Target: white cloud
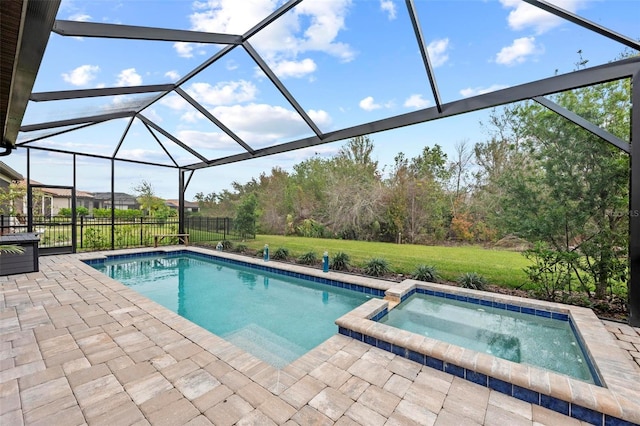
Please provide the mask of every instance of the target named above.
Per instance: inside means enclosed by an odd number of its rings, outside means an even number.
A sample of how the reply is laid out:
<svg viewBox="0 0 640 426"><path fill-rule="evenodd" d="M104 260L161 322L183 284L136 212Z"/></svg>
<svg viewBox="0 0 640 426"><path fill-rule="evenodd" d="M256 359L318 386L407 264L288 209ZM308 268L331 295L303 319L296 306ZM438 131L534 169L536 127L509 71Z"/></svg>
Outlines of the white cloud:
<svg viewBox="0 0 640 426"><path fill-rule="evenodd" d="M507 65L511 66L516 64L525 62L528 57L541 54L545 50L541 47L535 45L535 37L523 37L514 40L512 45L502 48L497 54L495 60L498 64Z"/></svg>
<svg viewBox="0 0 640 426"><path fill-rule="evenodd" d="M91 16L84 13L78 13L71 15L68 19L72 21L86 22L91 20Z"/></svg>
<svg viewBox="0 0 640 426"><path fill-rule="evenodd" d="M196 110L192 110L194 111L188 111L183 114L180 118L180 121L186 123L196 123L197 121L205 118L203 114Z"/></svg>
<svg viewBox="0 0 640 426"><path fill-rule="evenodd" d="M429 106L431 102L427 99L424 99L421 94L413 94L408 98L406 99L404 103L404 107L411 108L415 108L419 109L421 108L425 108Z"/></svg>
<svg viewBox="0 0 640 426"><path fill-rule="evenodd" d="M197 1L193 4L195 11L190 17L193 30L200 31L225 33L238 34L242 34L266 17L274 10L277 2L270 0L246 0L242 1L232 0L206 0L204 1Z"/></svg>
<svg viewBox="0 0 640 426"><path fill-rule="evenodd" d="M162 123L163 119L159 114L155 108L148 108L144 110L143 115L150 120L158 124Z"/></svg>
<svg viewBox="0 0 640 426"><path fill-rule="evenodd" d="M177 71L173 70L172 70L165 72L164 76L168 77L170 80L175 81L179 80L180 79L180 75Z"/></svg>
<svg viewBox="0 0 640 426"><path fill-rule="evenodd" d="M512 9L509 13L507 20L510 28L517 31L529 28L533 28L537 34L541 34L563 23L563 19L520 0L500 0L504 8ZM553 4L570 12L574 13L585 4L585 0L553 0Z"/></svg>
<svg viewBox="0 0 640 426"><path fill-rule="evenodd" d="M142 84L142 77L136 72L135 68L131 68L122 70L118 76L118 79L116 83L116 87L129 86L138 86Z"/></svg>
<svg viewBox="0 0 640 426"><path fill-rule="evenodd" d="M161 104L172 109L177 111L184 110L191 108L190 104L183 98L177 94L173 93L163 97L159 102Z"/></svg>
<svg viewBox="0 0 640 426"><path fill-rule="evenodd" d="M471 88L467 88L460 90L460 94L464 97L470 97L479 95L499 90L500 90L505 88L509 86L499 84L495 84L485 88L481 87Z"/></svg>
<svg viewBox="0 0 640 426"><path fill-rule="evenodd" d="M276 63L271 66L273 72L281 78L294 77L298 78L314 72L317 67L316 63L312 59L306 58L301 61L284 60Z"/></svg>
<svg viewBox="0 0 640 426"><path fill-rule="evenodd" d="M91 65L83 65L76 68L69 73L63 73L62 76L65 81L75 86L84 86L88 84L95 79L96 75L100 70L99 66Z"/></svg>
<svg viewBox="0 0 640 426"><path fill-rule="evenodd" d="M286 69L293 63L297 63L296 71L288 76L299 77L307 75L310 71L308 60L299 60L298 56L306 52L314 51L323 52L336 57L343 61L351 61L355 54L349 45L336 40L340 31L345 28L345 19L352 0L306 0L251 38L251 42L270 65L275 68ZM194 12L190 17L193 30L237 34L242 34L275 10L282 2L275 0L208 0L194 3ZM185 57L191 57L193 53L189 46L176 46L178 54Z"/></svg>
<svg viewBox="0 0 640 426"><path fill-rule="evenodd" d="M235 81L220 82L213 86L208 83L195 83L191 85L187 92L199 102L209 105L227 105L240 102L248 102L254 100L258 91L256 86L252 82L244 80Z"/></svg>
<svg viewBox="0 0 640 426"><path fill-rule="evenodd" d="M433 67L438 67L444 64L449 58L447 51L449 47L449 38L439 39L433 41L428 44L427 49L431 63Z"/></svg>
<svg viewBox="0 0 640 426"><path fill-rule="evenodd" d="M311 131L299 115L294 111L288 110L282 107L263 104L252 104L247 105L219 106L213 109L212 113L240 137L252 146L265 146L280 141L291 140L311 133ZM325 111L309 111L310 115L319 127L327 127L330 123L330 116Z"/></svg>
<svg viewBox="0 0 640 426"><path fill-rule="evenodd" d="M395 3L391 0L380 0L380 7L382 11L387 12L388 18L390 20L392 20L396 18L396 10Z"/></svg>
<svg viewBox="0 0 640 426"><path fill-rule="evenodd" d="M332 121L331 118L327 112L323 110L310 110L306 112L312 120L317 124L321 124L324 128L330 125Z"/></svg>
<svg viewBox="0 0 640 426"><path fill-rule="evenodd" d="M198 149L229 150L240 146L226 134L222 132L205 132L193 130L182 130L177 133L177 138L182 141L191 148Z"/></svg>
<svg viewBox="0 0 640 426"><path fill-rule="evenodd" d="M367 111L370 111L381 108L383 107L379 104L376 104L373 97L369 96L361 100L359 103L360 108Z"/></svg>
<svg viewBox="0 0 640 426"><path fill-rule="evenodd" d="M194 44L192 43L181 42L177 42L173 44L173 46L179 56L185 58L189 58L193 57Z"/></svg>

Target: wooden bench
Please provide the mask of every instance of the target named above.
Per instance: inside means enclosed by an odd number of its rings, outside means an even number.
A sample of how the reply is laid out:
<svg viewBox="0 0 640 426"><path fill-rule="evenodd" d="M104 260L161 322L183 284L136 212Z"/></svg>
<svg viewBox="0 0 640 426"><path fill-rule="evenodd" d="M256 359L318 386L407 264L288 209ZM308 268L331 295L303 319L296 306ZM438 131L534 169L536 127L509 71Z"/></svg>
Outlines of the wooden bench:
<svg viewBox="0 0 640 426"><path fill-rule="evenodd" d="M154 235L154 247L158 247L159 242L160 242L166 237L177 237L179 241L181 241L184 245L188 246L189 244L189 235L190 234L187 233L183 234L162 234Z"/></svg>

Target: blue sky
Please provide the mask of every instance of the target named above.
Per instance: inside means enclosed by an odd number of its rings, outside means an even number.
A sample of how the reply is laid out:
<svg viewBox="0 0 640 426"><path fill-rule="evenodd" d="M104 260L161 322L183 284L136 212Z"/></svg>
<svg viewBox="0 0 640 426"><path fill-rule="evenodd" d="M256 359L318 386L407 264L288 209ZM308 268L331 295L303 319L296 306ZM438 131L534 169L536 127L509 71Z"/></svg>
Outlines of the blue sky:
<svg viewBox="0 0 640 426"><path fill-rule="evenodd" d="M306 0L249 41L321 130L327 132L435 105L403 0ZM443 103L574 70L579 59L578 49L591 66L611 61L624 51L624 46L516 0L414 0ZM221 46L166 42L64 37L52 33L33 91L50 91L173 83L217 52ZM240 46L181 87L253 148L261 148L314 134ZM57 19L242 34L283 3L275 0L183 0L63 1ZM488 117L485 111L371 135L380 165L391 165L398 151L409 157L418 155L424 147L439 144L451 155L457 142L482 142L488 137L479 123ZM245 151L177 95L170 94L142 113L207 158L217 158ZM344 141L195 172L185 196L190 200L196 192L219 192L233 181L245 182L277 165L289 171L294 164L314 155L335 155ZM640 1L554 0L555 4L628 37L640 39ZM99 113L144 101L150 94L81 100L29 103L23 125ZM34 142L42 146L110 155L117 146L128 120L122 119ZM116 162L116 191L130 192L142 179L152 182L158 196L177 199L178 174L176 170ZM32 179L51 184L68 185L72 184L71 156L32 150ZM171 159L137 119L121 146L118 154L170 165ZM96 191L110 190L110 162L78 157L77 189ZM160 140L181 166L200 161L159 134ZM20 149L2 161L26 175L25 150ZM41 134L21 133L19 142Z"/></svg>

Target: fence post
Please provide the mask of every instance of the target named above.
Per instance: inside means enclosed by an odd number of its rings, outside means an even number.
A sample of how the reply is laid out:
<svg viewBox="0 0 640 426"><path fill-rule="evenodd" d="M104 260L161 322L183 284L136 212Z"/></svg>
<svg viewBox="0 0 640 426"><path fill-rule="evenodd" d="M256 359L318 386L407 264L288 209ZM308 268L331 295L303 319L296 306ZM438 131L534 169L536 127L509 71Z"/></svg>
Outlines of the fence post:
<svg viewBox="0 0 640 426"><path fill-rule="evenodd" d="M83 248L83 232L84 220L84 216L80 216L80 248Z"/></svg>

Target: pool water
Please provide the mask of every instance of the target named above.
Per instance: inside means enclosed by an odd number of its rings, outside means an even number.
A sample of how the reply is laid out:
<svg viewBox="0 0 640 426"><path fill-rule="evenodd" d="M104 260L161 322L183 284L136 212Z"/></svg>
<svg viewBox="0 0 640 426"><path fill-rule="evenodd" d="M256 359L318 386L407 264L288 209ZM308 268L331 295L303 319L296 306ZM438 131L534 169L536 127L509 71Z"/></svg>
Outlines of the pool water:
<svg viewBox="0 0 640 426"><path fill-rule="evenodd" d="M336 319L373 297L360 292L317 283L189 254L180 255L105 261L92 266L143 295L278 368L282 368L337 333Z"/></svg>
<svg viewBox="0 0 640 426"><path fill-rule="evenodd" d="M408 331L515 362L528 364L574 377L589 383L595 383L588 361L568 321L549 318L435 296L424 294L414 294L382 317L379 322Z"/></svg>

